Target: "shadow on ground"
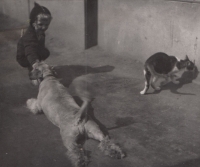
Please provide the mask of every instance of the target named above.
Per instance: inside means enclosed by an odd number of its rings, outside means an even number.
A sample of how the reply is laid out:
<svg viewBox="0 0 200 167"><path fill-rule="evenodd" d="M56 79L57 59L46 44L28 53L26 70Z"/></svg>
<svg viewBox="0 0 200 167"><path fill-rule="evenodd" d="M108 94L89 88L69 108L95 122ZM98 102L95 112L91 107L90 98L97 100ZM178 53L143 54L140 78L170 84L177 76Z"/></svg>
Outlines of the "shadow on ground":
<svg viewBox="0 0 200 167"><path fill-rule="evenodd" d="M173 93L175 94L186 95L196 95L192 93L184 93L177 91L185 85L188 84L192 83L192 81L196 79L198 76L199 72L197 67L195 67L194 71L185 71L181 77L181 78L178 79L179 83L180 84L175 84L171 82L170 82L162 87L161 86L161 90L157 91L155 91L152 93L146 93L149 94L157 94L161 92L163 90L169 90Z"/></svg>
<svg viewBox="0 0 200 167"><path fill-rule="evenodd" d="M69 87L69 86L75 78L76 78L83 75L99 73L110 72L114 70L114 66L109 66L109 65L98 67L94 67L78 65L65 65L61 66L58 66L54 67L55 70L57 74L57 78L60 78L61 80L61 82L64 86Z"/></svg>
<svg viewBox="0 0 200 167"><path fill-rule="evenodd" d="M116 126L108 128L106 129L109 130L118 129L119 128L128 126L133 124L136 123L134 119L131 117L117 117L115 122Z"/></svg>
<svg viewBox="0 0 200 167"><path fill-rule="evenodd" d="M178 164L166 166L164 167L200 167L200 159L198 158L196 159L194 159L183 162L178 163Z"/></svg>

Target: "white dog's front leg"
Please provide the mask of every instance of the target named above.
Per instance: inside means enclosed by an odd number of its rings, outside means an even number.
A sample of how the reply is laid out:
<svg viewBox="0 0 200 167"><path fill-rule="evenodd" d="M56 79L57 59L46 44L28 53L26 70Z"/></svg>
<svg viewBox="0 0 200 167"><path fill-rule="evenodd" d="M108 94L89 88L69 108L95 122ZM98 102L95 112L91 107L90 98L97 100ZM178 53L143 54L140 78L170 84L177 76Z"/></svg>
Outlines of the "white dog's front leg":
<svg viewBox="0 0 200 167"><path fill-rule="evenodd" d="M37 102L37 99L33 98L29 99L28 99L26 103L27 105L27 106L33 114L37 114L42 112L42 111Z"/></svg>

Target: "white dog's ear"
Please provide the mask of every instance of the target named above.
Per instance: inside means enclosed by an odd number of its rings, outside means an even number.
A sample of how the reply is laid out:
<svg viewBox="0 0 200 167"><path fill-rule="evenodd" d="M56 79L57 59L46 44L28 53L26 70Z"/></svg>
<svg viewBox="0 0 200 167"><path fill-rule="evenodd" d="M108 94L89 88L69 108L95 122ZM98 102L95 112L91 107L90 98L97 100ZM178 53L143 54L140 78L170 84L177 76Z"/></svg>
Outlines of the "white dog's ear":
<svg viewBox="0 0 200 167"><path fill-rule="evenodd" d="M43 75L41 71L37 69L33 69L29 74L29 78L32 80L42 79L43 77Z"/></svg>

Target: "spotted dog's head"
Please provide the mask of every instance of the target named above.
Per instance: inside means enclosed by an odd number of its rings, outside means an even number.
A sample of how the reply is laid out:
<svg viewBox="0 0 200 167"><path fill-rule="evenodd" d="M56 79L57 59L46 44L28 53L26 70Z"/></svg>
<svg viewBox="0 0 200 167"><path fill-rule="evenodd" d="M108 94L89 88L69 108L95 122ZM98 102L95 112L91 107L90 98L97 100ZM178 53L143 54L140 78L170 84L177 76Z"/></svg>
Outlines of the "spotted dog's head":
<svg viewBox="0 0 200 167"><path fill-rule="evenodd" d="M185 66L188 71L193 71L195 67L195 59L193 62L191 61L190 60L186 54L186 56L184 60L181 60L181 61L183 65L184 66Z"/></svg>
<svg viewBox="0 0 200 167"><path fill-rule="evenodd" d="M36 80L38 81L38 85L45 77L49 76L53 76L54 74L53 70L52 72L52 67L47 64L43 62L38 62L33 65L33 69L29 74L29 78L32 80Z"/></svg>

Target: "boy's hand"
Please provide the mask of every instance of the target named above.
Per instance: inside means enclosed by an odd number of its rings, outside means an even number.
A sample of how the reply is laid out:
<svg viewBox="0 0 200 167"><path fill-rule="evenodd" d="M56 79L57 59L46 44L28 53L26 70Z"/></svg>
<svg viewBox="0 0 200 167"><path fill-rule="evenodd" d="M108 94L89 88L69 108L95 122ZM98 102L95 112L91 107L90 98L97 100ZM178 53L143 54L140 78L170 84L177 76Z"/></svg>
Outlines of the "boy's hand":
<svg viewBox="0 0 200 167"><path fill-rule="evenodd" d="M38 62L39 64L39 60L37 58L36 62L31 66L34 68L36 68L37 64Z"/></svg>

